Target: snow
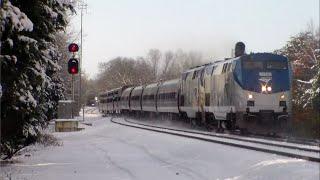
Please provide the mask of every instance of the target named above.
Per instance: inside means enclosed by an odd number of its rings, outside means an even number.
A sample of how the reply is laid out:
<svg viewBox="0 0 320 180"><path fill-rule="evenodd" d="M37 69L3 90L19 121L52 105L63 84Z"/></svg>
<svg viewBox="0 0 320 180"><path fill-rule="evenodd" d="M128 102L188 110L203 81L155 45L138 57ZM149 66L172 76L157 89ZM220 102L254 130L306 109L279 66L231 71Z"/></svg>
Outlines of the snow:
<svg viewBox="0 0 320 180"><path fill-rule="evenodd" d="M252 167L267 166L268 166L276 164L284 164L294 162L300 162L304 160L298 159L279 159L275 160L271 160L263 161L259 163L258 163Z"/></svg>
<svg viewBox="0 0 320 180"><path fill-rule="evenodd" d="M7 41L11 49L13 46L13 40L9 38L5 41Z"/></svg>
<svg viewBox="0 0 320 180"><path fill-rule="evenodd" d="M12 60L15 65L17 61L17 57L13 55L9 56L11 55L4 55L5 58L9 60Z"/></svg>
<svg viewBox="0 0 320 180"><path fill-rule="evenodd" d="M63 4L68 5L74 5L75 1L76 2L78 1L70 0L56 0L56 1L61 7Z"/></svg>
<svg viewBox="0 0 320 180"><path fill-rule="evenodd" d="M1 17L4 19L9 18L11 21L13 25L13 27L19 31L24 31L22 30L28 31L32 31L33 29L33 24L29 18L24 14L26 13L21 12L20 9L12 5L9 1L5 1L3 7L4 5L5 10L0 10Z"/></svg>
<svg viewBox="0 0 320 180"><path fill-rule="evenodd" d="M308 157L317 158L320 156L320 154L318 153L306 151L302 151L298 149L281 147L277 147L263 144L259 144L251 142L245 142L237 140L232 139L220 138L224 136L225 135L219 136L210 136L199 134L194 134L187 132L176 132L171 130L165 129L161 129L161 132L165 132L178 134L182 134L188 136L211 140L218 143L228 143L234 145L242 145L246 147L258 148L264 150L268 150L272 151L275 150L279 152L282 152L294 154L303 155ZM128 124L122 119L115 119L116 123L117 122ZM139 125L133 124L129 124L137 127L141 127L146 128L146 127ZM148 129L159 130L159 129L151 127L147 127ZM314 146L313 149L319 150L318 146ZM281 144L279 143L271 143L274 144ZM301 147L298 145L294 146L297 147Z"/></svg>
<svg viewBox="0 0 320 180"><path fill-rule="evenodd" d="M24 103L29 103L34 107L38 106L37 105L37 102L32 95L30 91L27 90L25 93L27 94L23 95L20 95L19 100Z"/></svg>
<svg viewBox="0 0 320 180"><path fill-rule="evenodd" d="M75 101L71 100L59 100L59 102L64 103L71 103Z"/></svg>
<svg viewBox="0 0 320 180"><path fill-rule="evenodd" d="M306 84L312 84L312 82L316 79L310 79L309 81L305 81L297 79L298 82Z"/></svg>
<svg viewBox="0 0 320 180"><path fill-rule="evenodd" d="M110 122L110 117L103 118L93 110L86 110L86 123L92 123L92 126L81 125L86 129L76 132L51 133L61 141L62 146L54 146L44 147L40 145L36 145L30 146L21 151L21 155L14 158L12 164L0 165L0 178L7 179L44 179L48 180L53 179L93 179L97 180L102 179L135 179L140 180L187 179L198 179L202 180L215 179L319 179L319 164L317 163L254 151L206 142L144 130L122 126Z"/></svg>
<svg viewBox="0 0 320 180"><path fill-rule="evenodd" d="M17 62L17 57L13 55L12 54L11 58L15 65Z"/></svg>
<svg viewBox="0 0 320 180"><path fill-rule="evenodd" d="M72 122L77 122L80 120L76 119L54 119L54 121L59 122L69 121Z"/></svg>
<svg viewBox="0 0 320 180"><path fill-rule="evenodd" d="M315 145L307 145L299 144L288 142L276 141L268 139L257 138L251 137L246 137L230 134L224 134L212 132L207 132L207 131L200 128L195 129L195 128L190 126L190 124L180 121L172 121L165 118L166 119L148 119L150 118L144 119L137 119L127 118L127 122L123 121L123 123L125 123L129 122L130 123L128 124L140 126L136 124L130 124L132 123L136 123L150 125L167 128L172 129L185 130L189 132L195 132L207 135L212 135L216 137L225 137L228 139L232 138L236 138L242 140L247 140L252 142L269 143L267 144L282 145L291 146L301 148L311 149L315 150L320 151L320 147Z"/></svg>
<svg viewBox="0 0 320 180"><path fill-rule="evenodd" d="M51 8L46 5L44 6L43 6L47 13L50 14L50 17L56 19L58 16L58 14L51 9Z"/></svg>
<svg viewBox="0 0 320 180"><path fill-rule="evenodd" d="M19 35L18 38L19 40L30 43L36 43L37 41L35 39L31 38L28 37L23 35Z"/></svg>

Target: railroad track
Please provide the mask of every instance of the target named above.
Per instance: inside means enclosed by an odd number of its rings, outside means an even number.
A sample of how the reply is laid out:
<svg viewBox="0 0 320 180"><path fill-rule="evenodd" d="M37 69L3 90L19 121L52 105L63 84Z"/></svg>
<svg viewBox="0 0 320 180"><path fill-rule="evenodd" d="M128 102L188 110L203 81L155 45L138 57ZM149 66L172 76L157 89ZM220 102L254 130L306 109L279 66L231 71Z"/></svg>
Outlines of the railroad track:
<svg viewBox="0 0 320 180"><path fill-rule="evenodd" d="M320 153L320 147L316 147L320 145L319 144L315 145L314 143L310 143L304 142L300 143L300 141L296 141L284 139L267 137L259 136L241 136L237 134L231 133L221 133L203 132L191 130L182 129L178 129L169 127L158 126L147 124L131 121L125 118L125 121L132 123L150 127L161 128L169 130L173 130L177 131L184 132L199 134L211 136L216 137L224 137L222 138L237 140L245 142L249 142L268 145L272 145L280 147L289 148L293 148L298 149L304 151L309 151L313 152ZM309 148L312 147L314 148Z"/></svg>
<svg viewBox="0 0 320 180"><path fill-rule="evenodd" d="M85 113L92 114L96 113L94 112L98 110L95 108L87 108L86 110L85 108Z"/></svg>
<svg viewBox="0 0 320 180"><path fill-rule="evenodd" d="M212 134L205 132L201 132L189 130L177 129L152 125L134 122L126 119L120 118L111 118L111 122L122 125L151 131L185 137L199 140L227 145L242 148L268 153L280 155L289 157L302 159L315 162L320 162L320 149L318 146L314 146L284 142L260 139L238 137L232 136Z"/></svg>

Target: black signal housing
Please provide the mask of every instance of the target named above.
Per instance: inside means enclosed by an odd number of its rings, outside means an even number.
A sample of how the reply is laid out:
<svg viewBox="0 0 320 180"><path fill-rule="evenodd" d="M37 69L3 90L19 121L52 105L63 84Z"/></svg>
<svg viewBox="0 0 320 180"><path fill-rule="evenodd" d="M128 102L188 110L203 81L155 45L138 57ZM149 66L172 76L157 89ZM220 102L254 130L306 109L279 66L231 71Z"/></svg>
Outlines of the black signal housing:
<svg viewBox="0 0 320 180"><path fill-rule="evenodd" d="M73 58L71 58L70 60L69 58L68 65L68 72L71 74L77 74L79 71L79 63L77 59Z"/></svg>

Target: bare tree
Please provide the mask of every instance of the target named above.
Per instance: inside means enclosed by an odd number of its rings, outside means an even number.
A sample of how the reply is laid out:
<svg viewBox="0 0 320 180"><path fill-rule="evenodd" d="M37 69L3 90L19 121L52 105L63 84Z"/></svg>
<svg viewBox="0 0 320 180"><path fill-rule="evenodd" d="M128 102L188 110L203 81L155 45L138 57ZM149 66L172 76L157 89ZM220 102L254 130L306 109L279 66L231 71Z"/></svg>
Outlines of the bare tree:
<svg viewBox="0 0 320 180"><path fill-rule="evenodd" d="M162 55L160 51L161 50L155 49L150 49L147 55L147 58L151 64L152 68L152 74L155 79L157 79L157 78L159 67L160 60Z"/></svg>
<svg viewBox="0 0 320 180"><path fill-rule="evenodd" d="M172 51L169 51L165 52L163 60L163 66L162 71L160 77L162 79L167 79L168 72L170 67L172 66L174 59L174 53Z"/></svg>
<svg viewBox="0 0 320 180"><path fill-rule="evenodd" d="M150 74L152 74L152 68L150 64L144 58L140 57L135 60L131 58L119 57L113 59L106 63L100 63L99 65L100 73L97 80L97 85L98 89L102 90L111 89L119 87L126 85L141 85L149 83L155 80Z"/></svg>
<svg viewBox="0 0 320 180"><path fill-rule="evenodd" d="M138 57L134 59L125 57L118 57L111 60L105 63L99 63L99 73L98 77L96 81L96 87L101 91L108 90L126 85L144 85L149 83L158 81L159 79L166 80L178 78L183 70L187 69L194 65L201 64L202 57L200 53L190 52L186 53L180 50L175 53L171 51L165 52L162 59L162 53L157 49L151 49L148 53L146 58L142 57Z"/></svg>

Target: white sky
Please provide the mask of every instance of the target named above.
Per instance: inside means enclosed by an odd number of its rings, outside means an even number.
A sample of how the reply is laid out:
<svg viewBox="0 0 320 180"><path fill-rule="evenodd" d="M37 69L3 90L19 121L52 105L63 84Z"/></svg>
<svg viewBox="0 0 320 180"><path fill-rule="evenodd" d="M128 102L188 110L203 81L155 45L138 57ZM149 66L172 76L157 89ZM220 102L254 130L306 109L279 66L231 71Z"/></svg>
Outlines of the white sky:
<svg viewBox="0 0 320 180"><path fill-rule="evenodd" d="M83 20L84 33L83 52L83 68L90 78L94 78L98 71L98 63L107 61L118 56L126 56L130 57L145 56L149 49L154 48L160 49L161 51L182 49L186 51L193 50L202 52L206 58L216 58L229 57L232 49L237 41L244 41L247 47L247 52L266 52L281 48L288 41L290 37L298 33L306 28L308 23L312 20L317 28L319 25L319 0L218 0L122 0L87 0L88 8ZM72 19L73 29L80 32L80 11L78 15Z"/></svg>

